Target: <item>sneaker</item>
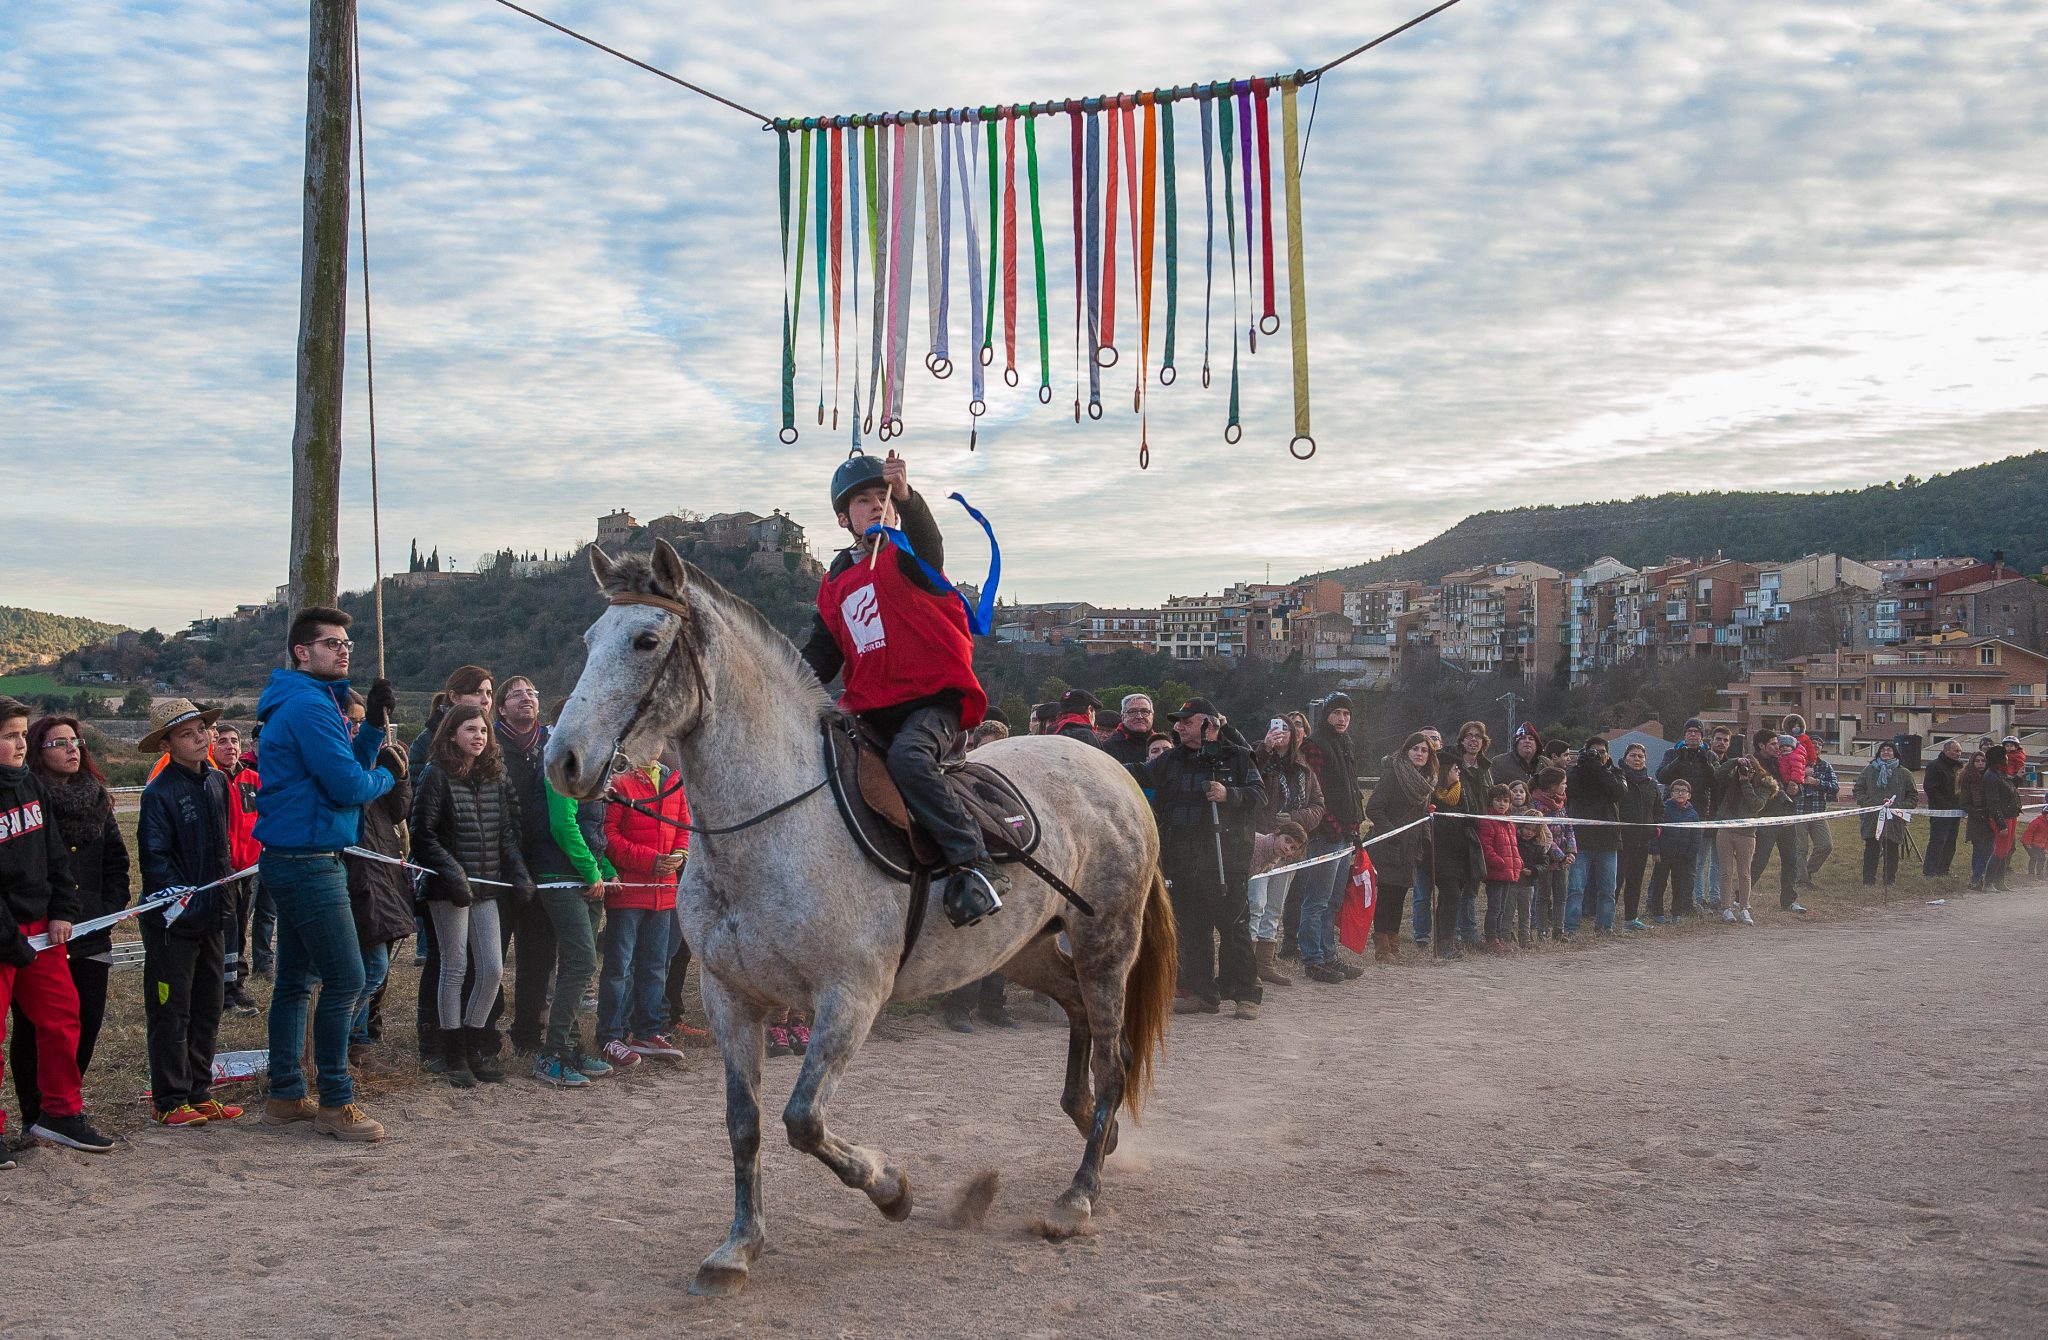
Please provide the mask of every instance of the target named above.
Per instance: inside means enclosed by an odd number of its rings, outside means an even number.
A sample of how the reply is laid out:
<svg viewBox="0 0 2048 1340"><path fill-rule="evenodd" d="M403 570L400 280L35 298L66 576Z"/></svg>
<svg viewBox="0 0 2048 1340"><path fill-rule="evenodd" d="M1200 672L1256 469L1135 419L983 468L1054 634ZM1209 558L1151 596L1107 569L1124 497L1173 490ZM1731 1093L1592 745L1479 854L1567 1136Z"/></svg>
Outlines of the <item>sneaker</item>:
<svg viewBox="0 0 2048 1340"><path fill-rule="evenodd" d="M0 1172L15 1170L18 1166L3 1146L0 1146Z"/></svg>
<svg viewBox="0 0 2048 1340"><path fill-rule="evenodd" d="M1327 964L1318 963L1305 966L1304 975L1313 981L1328 984L1341 984L1347 980L1342 973L1332 966Z"/></svg>
<svg viewBox="0 0 2048 1340"><path fill-rule="evenodd" d="M573 1050L573 1064L577 1071L584 1076L591 1079L600 1079L616 1074L616 1068L600 1056L585 1052L579 1046Z"/></svg>
<svg viewBox="0 0 2048 1340"><path fill-rule="evenodd" d="M811 1033L807 1024L793 1023L789 1026L792 1053L801 1056L806 1054L811 1040Z"/></svg>
<svg viewBox="0 0 2048 1340"><path fill-rule="evenodd" d="M779 1025L772 1025L767 1028L767 1055L771 1057L788 1056L791 1051L791 1041L787 1027Z"/></svg>
<svg viewBox="0 0 2048 1340"><path fill-rule="evenodd" d="M1021 1022L1003 1006L998 1006L992 1009L978 1011L979 1017L988 1024L995 1027L1014 1030L1022 1027Z"/></svg>
<svg viewBox="0 0 2048 1340"><path fill-rule="evenodd" d="M1260 1007L1258 1002L1240 1000L1235 1003L1233 1018L1240 1020L1258 1020Z"/></svg>
<svg viewBox="0 0 2048 1340"><path fill-rule="evenodd" d="M245 1111L242 1107L210 1099L194 1105L194 1109L210 1121L230 1121L242 1117Z"/></svg>
<svg viewBox="0 0 2048 1340"><path fill-rule="evenodd" d="M173 1128L186 1128L202 1126L207 1123L208 1118L191 1105L186 1104L169 1111L157 1111L153 1118L158 1125Z"/></svg>
<svg viewBox="0 0 2048 1340"><path fill-rule="evenodd" d="M1624 923L1623 929L1629 931L1642 931L1648 928L1647 923L1639 918L1631 919Z"/></svg>
<svg viewBox="0 0 2048 1340"><path fill-rule="evenodd" d="M1345 981L1356 980L1364 977L1364 970L1360 967L1338 959L1332 959L1328 965L1341 974Z"/></svg>
<svg viewBox="0 0 2048 1340"><path fill-rule="evenodd" d="M1737 921L1736 909L1730 907L1722 909L1722 918L1725 923L1733 923Z"/></svg>
<svg viewBox="0 0 2048 1340"><path fill-rule="evenodd" d="M660 1032L651 1032L626 1040L626 1046L632 1051L644 1057L679 1060L684 1058L684 1052Z"/></svg>
<svg viewBox="0 0 2048 1340"><path fill-rule="evenodd" d="M238 984L226 995L226 1003L234 1014L245 1017L253 1017L259 1013L259 1006L242 985Z"/></svg>
<svg viewBox="0 0 2048 1340"><path fill-rule="evenodd" d="M302 1096L295 1098L267 1098L260 1119L262 1124L269 1126L283 1126L299 1122L316 1120L319 1108L310 1097Z"/></svg>
<svg viewBox="0 0 2048 1340"><path fill-rule="evenodd" d="M684 1047L712 1045L712 1038L707 1030L694 1027L684 1023L678 1023L673 1026L672 1031L677 1041Z"/></svg>
<svg viewBox="0 0 2048 1340"><path fill-rule="evenodd" d="M598 994L594 991L584 993L579 1003L579 1012L584 1013L595 1013L599 1005Z"/></svg>
<svg viewBox="0 0 2048 1340"><path fill-rule="evenodd" d="M1808 914L1808 910L1801 904L1796 901L1788 906L1785 910L1793 914L1803 916Z"/></svg>
<svg viewBox="0 0 2048 1340"><path fill-rule="evenodd" d="M1739 920L1742 925L1755 925L1750 910L1744 907L1739 914Z"/></svg>
<svg viewBox="0 0 2048 1340"><path fill-rule="evenodd" d="M28 1130L29 1137L88 1153L103 1154L110 1152L114 1145L114 1141L97 1131L83 1115L53 1116L45 1114Z"/></svg>
<svg viewBox="0 0 2048 1340"><path fill-rule="evenodd" d="M604 1043L600 1051L601 1058L616 1070L628 1070L642 1063L642 1058L638 1053L630 1049L623 1040L614 1039Z"/></svg>
<svg viewBox="0 0 2048 1340"><path fill-rule="evenodd" d="M572 1088L588 1087L590 1081L567 1059L559 1055L543 1054L536 1059L532 1074L537 1081L557 1087Z"/></svg>
<svg viewBox="0 0 2048 1340"><path fill-rule="evenodd" d="M345 1142L377 1142L384 1138L384 1129L381 1124L369 1118L360 1106L353 1102L336 1107L320 1107L315 1120L315 1131Z"/></svg>
<svg viewBox="0 0 2048 1340"><path fill-rule="evenodd" d="M1176 999L1173 1008L1174 1014L1218 1014L1220 1010L1220 1003L1193 996L1184 996Z"/></svg>
<svg viewBox="0 0 2048 1340"><path fill-rule="evenodd" d="M1669 916L1658 915L1650 918L1650 923L1656 925L1669 925L1673 924L1674 919Z"/></svg>
<svg viewBox="0 0 2048 1340"><path fill-rule="evenodd" d="M948 1029L957 1033L971 1034L976 1031L966 1011L946 1010L943 1014L943 1022ZM770 1029L772 1043L774 1034L780 1029Z"/></svg>

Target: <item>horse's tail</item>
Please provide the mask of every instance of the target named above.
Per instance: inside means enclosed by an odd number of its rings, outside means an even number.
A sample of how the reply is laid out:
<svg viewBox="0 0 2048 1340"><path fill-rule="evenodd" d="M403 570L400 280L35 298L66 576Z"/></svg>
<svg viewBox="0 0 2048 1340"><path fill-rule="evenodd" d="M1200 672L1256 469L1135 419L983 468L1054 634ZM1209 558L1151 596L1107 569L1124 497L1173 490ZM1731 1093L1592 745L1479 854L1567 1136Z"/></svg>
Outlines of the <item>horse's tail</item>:
<svg viewBox="0 0 2048 1340"><path fill-rule="evenodd" d="M1178 968L1177 929L1164 877L1155 865L1151 878L1142 920L1138 956L1126 981L1123 1018L1124 1101L1135 1120L1145 1092L1149 1089L1155 1053L1162 1047L1166 1028L1172 1012Z"/></svg>

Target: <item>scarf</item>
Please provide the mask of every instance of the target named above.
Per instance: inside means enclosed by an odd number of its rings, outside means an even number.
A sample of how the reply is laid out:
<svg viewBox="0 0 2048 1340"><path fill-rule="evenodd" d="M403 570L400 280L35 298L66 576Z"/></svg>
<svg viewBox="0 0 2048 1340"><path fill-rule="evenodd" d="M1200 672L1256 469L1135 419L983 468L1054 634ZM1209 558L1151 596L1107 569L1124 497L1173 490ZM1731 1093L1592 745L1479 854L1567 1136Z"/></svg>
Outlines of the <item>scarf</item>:
<svg viewBox="0 0 2048 1340"><path fill-rule="evenodd" d="M1879 788L1889 788L1898 766L1897 760L1878 759L1873 761L1872 767L1875 775L1875 785Z"/></svg>
<svg viewBox="0 0 2048 1340"><path fill-rule="evenodd" d="M1434 781L1430 772L1413 764L1403 753L1389 758L1380 785L1389 787L1402 812L1412 811L1427 804L1435 791Z"/></svg>
<svg viewBox="0 0 2048 1340"><path fill-rule="evenodd" d="M66 844L71 847L82 847L100 839L113 815L111 795L103 786L81 770L66 780L44 772L36 775L46 798L49 810Z"/></svg>

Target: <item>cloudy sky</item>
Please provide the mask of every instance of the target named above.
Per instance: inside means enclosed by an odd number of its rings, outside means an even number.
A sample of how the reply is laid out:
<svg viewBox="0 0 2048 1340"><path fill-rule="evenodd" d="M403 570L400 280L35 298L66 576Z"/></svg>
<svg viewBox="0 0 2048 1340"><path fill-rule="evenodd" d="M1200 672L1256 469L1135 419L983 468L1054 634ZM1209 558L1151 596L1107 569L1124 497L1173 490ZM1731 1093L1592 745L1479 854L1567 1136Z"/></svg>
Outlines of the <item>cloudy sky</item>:
<svg viewBox="0 0 2048 1340"><path fill-rule="evenodd" d="M1285 337L1246 357L1244 441L1224 443L1225 381L1200 389L1202 186L1192 109L1181 119L1181 379L1152 398L1152 468L1138 470L1130 352L1107 376L1103 422L1073 424L1072 280L1064 122L1042 122L1055 397L1038 407L1029 276L1020 331L1026 387L992 385L977 452L967 451L966 379L910 381L902 446L928 492L961 489L996 522L1011 594L1135 602L1377 556L1487 507L1728 486L1815 489L1964 466L2039 447L2048 436L2048 4L2043 1L1806 3L1470 0L1325 79L1303 180L1316 458L1293 463ZM752 122L481 0L367 0L363 14L385 567L402 566L411 537L469 564L488 548L574 545L604 510L790 510L826 539L825 482L846 441L816 427L816 326L800 337L799 443L776 442L780 311L774 140ZM286 575L307 35L306 0L69 0L0 8L0 447L9 480L0 602L165 627L267 595ZM1245 5L701 5L672 0L545 0L530 6L762 110L798 114L1059 98L1312 67L1427 6L1418 0L1284 6L1255 22ZM359 315L351 313L344 585L372 577ZM1211 360L1227 369L1231 322L1220 219ZM956 576L978 578L981 552L964 520L950 523ZM965 345L965 273L955 273L954 343ZM925 349L920 264L910 363Z"/></svg>

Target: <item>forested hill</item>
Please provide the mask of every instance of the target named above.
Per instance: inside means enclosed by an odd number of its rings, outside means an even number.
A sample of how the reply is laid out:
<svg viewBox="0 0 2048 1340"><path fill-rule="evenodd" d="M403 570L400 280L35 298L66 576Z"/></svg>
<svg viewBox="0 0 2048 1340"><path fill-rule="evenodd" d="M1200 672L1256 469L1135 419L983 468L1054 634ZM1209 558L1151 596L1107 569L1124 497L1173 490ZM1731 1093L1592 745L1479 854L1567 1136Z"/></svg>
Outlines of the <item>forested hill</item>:
<svg viewBox="0 0 2048 1340"><path fill-rule="evenodd" d="M1529 507L1475 514L1414 549L1364 564L1317 574L1350 583L1395 578L1426 580L1491 561L1532 560L1572 572L1607 554L1637 568L1673 556L1723 555L1750 561L1789 560L1812 552L1836 552L1859 559L1955 554L1985 558L2002 548L2009 564L2027 573L2048 564L2048 452L2037 452L1922 480L1912 476L1859 489L1813 494L1770 492L1674 493L1614 502Z"/></svg>
<svg viewBox="0 0 2048 1340"><path fill-rule="evenodd" d="M0 606L0 672L21 668L62 655L74 649L111 636L123 630L119 625L13 607Z"/></svg>

